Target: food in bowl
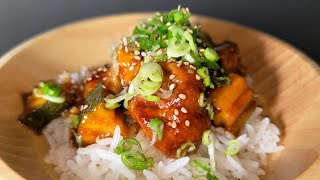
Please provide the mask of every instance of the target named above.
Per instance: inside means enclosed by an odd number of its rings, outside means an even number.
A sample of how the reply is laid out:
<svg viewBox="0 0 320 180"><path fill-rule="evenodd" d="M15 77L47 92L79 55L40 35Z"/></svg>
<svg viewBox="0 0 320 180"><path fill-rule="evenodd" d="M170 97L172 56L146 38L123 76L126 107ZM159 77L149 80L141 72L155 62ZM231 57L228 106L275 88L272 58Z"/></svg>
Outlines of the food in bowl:
<svg viewBox="0 0 320 180"><path fill-rule="evenodd" d="M38 133L43 133L47 138L50 148L46 161L55 165L62 179L137 179L141 178L152 179L257 179L265 173L261 167L266 161L266 154L279 151L284 148L278 145L280 130L266 117L259 116L263 109L256 106L254 93L240 69L239 62L239 50L236 44L228 41L218 44L213 42L201 31L199 26L192 26L189 21L190 14L188 8L179 8L166 13L159 13L137 23L131 36L122 38L114 50L113 64L107 65L89 70L84 68L78 73L63 72L57 80L40 82L31 93L24 95L25 110L18 120Z"/></svg>

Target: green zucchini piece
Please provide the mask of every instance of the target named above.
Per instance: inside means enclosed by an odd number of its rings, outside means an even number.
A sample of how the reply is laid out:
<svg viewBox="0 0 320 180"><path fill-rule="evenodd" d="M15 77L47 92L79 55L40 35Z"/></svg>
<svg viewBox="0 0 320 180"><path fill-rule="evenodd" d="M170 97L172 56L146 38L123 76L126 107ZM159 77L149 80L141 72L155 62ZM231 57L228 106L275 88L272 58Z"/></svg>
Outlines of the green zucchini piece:
<svg viewBox="0 0 320 180"><path fill-rule="evenodd" d="M88 105L88 107L82 111L82 114L88 113L89 112L95 108L97 104L101 102L102 101L104 97L104 92L103 85L104 84L100 83L92 90L91 90L85 100L85 105Z"/></svg>
<svg viewBox="0 0 320 180"><path fill-rule="evenodd" d="M59 117L64 110L68 107L68 103L55 103L48 101L46 101L43 105L35 109L30 112L25 113L20 116L18 120L23 124L35 131L35 132L40 134L42 129L52 120L55 118Z"/></svg>

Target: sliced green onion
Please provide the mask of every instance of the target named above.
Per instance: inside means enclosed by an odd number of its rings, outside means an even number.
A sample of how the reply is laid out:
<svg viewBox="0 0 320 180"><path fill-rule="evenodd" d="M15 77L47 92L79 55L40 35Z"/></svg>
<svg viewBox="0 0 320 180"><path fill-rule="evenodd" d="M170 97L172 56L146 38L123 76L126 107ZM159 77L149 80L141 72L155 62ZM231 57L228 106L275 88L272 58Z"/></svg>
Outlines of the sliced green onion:
<svg viewBox="0 0 320 180"><path fill-rule="evenodd" d="M205 86L206 87L210 86L211 82L211 80L209 76L205 78L204 79L203 81Z"/></svg>
<svg viewBox="0 0 320 180"><path fill-rule="evenodd" d="M224 85L229 85L231 81L229 77L214 77L213 79L214 83L218 85L219 86L223 84Z"/></svg>
<svg viewBox="0 0 320 180"><path fill-rule="evenodd" d="M147 158L146 159L145 155L137 151L125 151L125 152L121 154L121 159L124 164L130 169L138 170L142 170L152 168L154 165L153 160L151 157Z"/></svg>
<svg viewBox="0 0 320 180"><path fill-rule="evenodd" d="M211 170L209 164L206 162L202 160L193 160L191 165L194 166L195 166L196 170L201 173L203 173L203 171L206 172L206 176L207 180L217 180L219 179L215 176L211 174ZM199 169L200 168L202 169Z"/></svg>
<svg viewBox="0 0 320 180"><path fill-rule="evenodd" d="M214 110L212 105L210 101L207 103L206 110L208 111L209 117L211 120L214 120Z"/></svg>
<svg viewBox="0 0 320 180"><path fill-rule="evenodd" d="M78 128L81 120L82 118L82 116L80 115L73 115L73 121L72 119L73 128Z"/></svg>
<svg viewBox="0 0 320 180"><path fill-rule="evenodd" d="M170 28L171 35L172 33L172 38L169 39L168 44L167 51L167 55L171 57L180 57L186 55L190 50L190 45L186 42L186 38L184 36L184 32L181 28L176 26L172 26L171 30Z"/></svg>
<svg viewBox="0 0 320 180"><path fill-rule="evenodd" d="M163 134L164 122L157 118L155 118L151 120L148 125L153 132L156 133L157 137L158 140L161 141L163 137Z"/></svg>
<svg viewBox="0 0 320 180"><path fill-rule="evenodd" d="M197 74L203 79L207 78L208 76L210 79L209 75L209 71L207 67L203 67L197 70Z"/></svg>
<svg viewBox="0 0 320 180"><path fill-rule="evenodd" d="M206 101L206 97L205 99L204 93L200 93L199 100L198 99L199 106L203 108L204 106L205 108L207 104Z"/></svg>
<svg viewBox="0 0 320 180"><path fill-rule="evenodd" d="M211 171L213 173L215 173L216 166L215 161L215 148L214 133L210 130L205 131L206 134L203 134L203 137L202 137L204 141L203 142L207 144L209 157L210 161Z"/></svg>
<svg viewBox="0 0 320 180"><path fill-rule="evenodd" d="M106 103L105 106L106 109L111 109L109 110L115 109L121 106L120 105L119 103L109 104Z"/></svg>
<svg viewBox="0 0 320 180"><path fill-rule="evenodd" d="M75 138L75 142L77 143L78 147L81 147L82 145L82 140L81 136L77 136L79 135L73 130L72 131Z"/></svg>
<svg viewBox="0 0 320 180"><path fill-rule="evenodd" d="M138 74L136 76L132 81L129 87L128 93L131 95L135 94L136 95L141 94L139 95L146 96L151 95L158 91L158 90L161 86L163 79L163 71L161 67L158 63L152 62L147 62L149 63L144 63L141 67Z"/></svg>
<svg viewBox="0 0 320 180"><path fill-rule="evenodd" d="M211 48L207 47L203 53L204 53L205 58L209 60L210 61L217 61L219 58L219 56L215 50Z"/></svg>
<svg viewBox="0 0 320 180"><path fill-rule="evenodd" d="M114 150L115 153L121 155L121 159L124 164L125 165L130 169L138 170L142 170L147 169L153 167L154 163L153 164L153 159L149 157L147 158L141 153L140 152L142 149L141 145L136 139L132 138L128 138L120 141L116 148Z"/></svg>
<svg viewBox="0 0 320 180"><path fill-rule="evenodd" d="M150 96L146 96L145 99L148 101L155 102L159 102L160 101L160 97L159 96L149 95Z"/></svg>
<svg viewBox="0 0 320 180"><path fill-rule="evenodd" d="M195 150L196 149L195 145L191 142L187 142L183 144L182 144L178 150L177 150L176 154L176 158L180 158L186 156L186 154L191 152Z"/></svg>
<svg viewBox="0 0 320 180"><path fill-rule="evenodd" d="M192 35L191 36L190 32L186 31L184 32L184 36L189 43L190 47L192 51L197 52L197 47L195 43L194 42Z"/></svg>
<svg viewBox="0 0 320 180"><path fill-rule="evenodd" d="M39 82L39 87L41 87L41 92L46 95L48 95L54 97L59 97L62 93L62 89L58 84L50 82L44 83L45 82L41 82L40 84Z"/></svg>
<svg viewBox="0 0 320 180"><path fill-rule="evenodd" d="M211 131L212 130L207 130L203 133L202 138L202 144L208 146L210 142L209 136Z"/></svg>
<svg viewBox="0 0 320 180"><path fill-rule="evenodd" d="M132 151L130 150L137 151L141 151L142 149L141 144L134 138L124 138L126 139L122 139L114 150L115 153L117 154L121 154L127 151Z"/></svg>
<svg viewBox="0 0 320 180"><path fill-rule="evenodd" d="M50 96L46 94L42 94L38 88L34 88L36 89L33 89L33 93L36 97L43 98L51 102L58 103L60 104L65 102L66 98L64 97L56 97Z"/></svg>
<svg viewBox="0 0 320 180"><path fill-rule="evenodd" d="M235 140L230 140L228 143L228 147L224 154L227 155L231 155L231 156L235 155L239 152L240 148L240 144L239 141Z"/></svg>

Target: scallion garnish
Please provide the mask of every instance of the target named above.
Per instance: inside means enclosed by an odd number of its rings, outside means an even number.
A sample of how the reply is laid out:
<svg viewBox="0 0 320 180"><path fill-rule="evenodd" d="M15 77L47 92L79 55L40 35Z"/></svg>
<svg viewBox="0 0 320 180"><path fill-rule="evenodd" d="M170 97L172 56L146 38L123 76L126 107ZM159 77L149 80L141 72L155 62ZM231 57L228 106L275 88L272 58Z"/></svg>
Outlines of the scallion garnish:
<svg viewBox="0 0 320 180"><path fill-rule="evenodd" d="M206 99L204 93L200 93L199 100L198 99L199 106L203 108L204 107L206 107L207 103L206 104Z"/></svg>
<svg viewBox="0 0 320 180"><path fill-rule="evenodd" d="M219 58L219 56L215 50L211 48L207 47L204 52L204 54L205 58L209 60L209 61L213 61L214 62L218 60Z"/></svg>
<svg viewBox="0 0 320 180"><path fill-rule="evenodd" d="M151 157L145 157L145 155L140 152L142 149L141 145L136 139L132 138L128 138L120 141L118 145L114 150L115 153L121 155L121 159L122 161L128 168L136 170L142 170L151 168L154 165L153 160Z"/></svg>
<svg viewBox="0 0 320 180"><path fill-rule="evenodd" d="M151 130L157 135L157 140L161 141L163 137L163 131L164 125L163 121L159 120L161 119L155 118L151 120L148 125Z"/></svg>
<svg viewBox="0 0 320 180"><path fill-rule="evenodd" d="M205 171L205 173L207 180L220 180L217 177L211 174L211 170L209 164L206 162L202 160L193 160L191 166L195 166L196 170L201 173L204 171ZM200 168L202 169L199 169Z"/></svg>
<svg viewBox="0 0 320 180"><path fill-rule="evenodd" d="M160 101L160 97L159 96L149 95L150 96L146 96L145 99L148 101L155 102L159 102Z"/></svg>
<svg viewBox="0 0 320 180"><path fill-rule="evenodd" d="M210 161L210 165L211 169L210 172L214 173L216 168L215 159L215 150L214 133L210 130L206 130L203 134L202 139L202 143L208 147L208 152ZM211 173L210 174L211 176Z"/></svg>
<svg viewBox="0 0 320 180"><path fill-rule="evenodd" d="M72 130L75 140L75 141L79 148L80 147L82 146L82 140L81 136L77 136L79 135L73 130Z"/></svg>
<svg viewBox="0 0 320 180"><path fill-rule="evenodd" d="M180 158L186 156L187 154L188 153L189 153L195 150L196 149L195 145L191 142L187 142L183 144L182 144L178 150L176 152L176 158Z"/></svg>
<svg viewBox="0 0 320 180"><path fill-rule="evenodd" d="M80 115L73 115L72 120L73 128L78 128L81 120L82 118L82 116Z"/></svg>
<svg viewBox="0 0 320 180"><path fill-rule="evenodd" d="M49 101L54 103L58 103L60 104L65 102L66 98L63 96L62 95L63 92L61 87L57 84L52 82L48 82L46 83L43 82L39 83L39 88L35 88L33 89L33 93L36 97L43 98Z"/></svg>
<svg viewBox="0 0 320 180"><path fill-rule="evenodd" d="M240 144L239 141L235 140L230 140L228 143L228 147L224 154L227 155L231 155L231 156L235 155L239 152L240 148Z"/></svg>

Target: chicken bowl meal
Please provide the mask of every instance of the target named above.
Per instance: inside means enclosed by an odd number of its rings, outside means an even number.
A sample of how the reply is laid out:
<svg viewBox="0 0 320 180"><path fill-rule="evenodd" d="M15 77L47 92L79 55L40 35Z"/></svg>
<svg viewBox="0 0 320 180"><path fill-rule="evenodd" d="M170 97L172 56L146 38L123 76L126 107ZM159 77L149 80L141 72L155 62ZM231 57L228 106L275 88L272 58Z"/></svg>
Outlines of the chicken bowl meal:
<svg viewBox="0 0 320 180"><path fill-rule="evenodd" d="M137 22L132 32L113 45L112 63L94 67L84 67L78 72L64 72L55 79L40 81L29 93L23 94L24 104L24 111L19 118L19 122L30 128L37 134L45 135L50 147L44 162L54 165L61 179L146 179L150 180L161 179L207 179L211 180L240 179L258 179L267 173L262 169L266 165L268 154L280 151L285 147L280 145L280 129L267 118L261 115L263 109L257 106L255 93L251 87L251 80L240 65L239 48L236 43L227 40L218 44L202 31L200 26L190 23L189 19L191 15L188 8L179 7L167 13L158 13Z"/></svg>

